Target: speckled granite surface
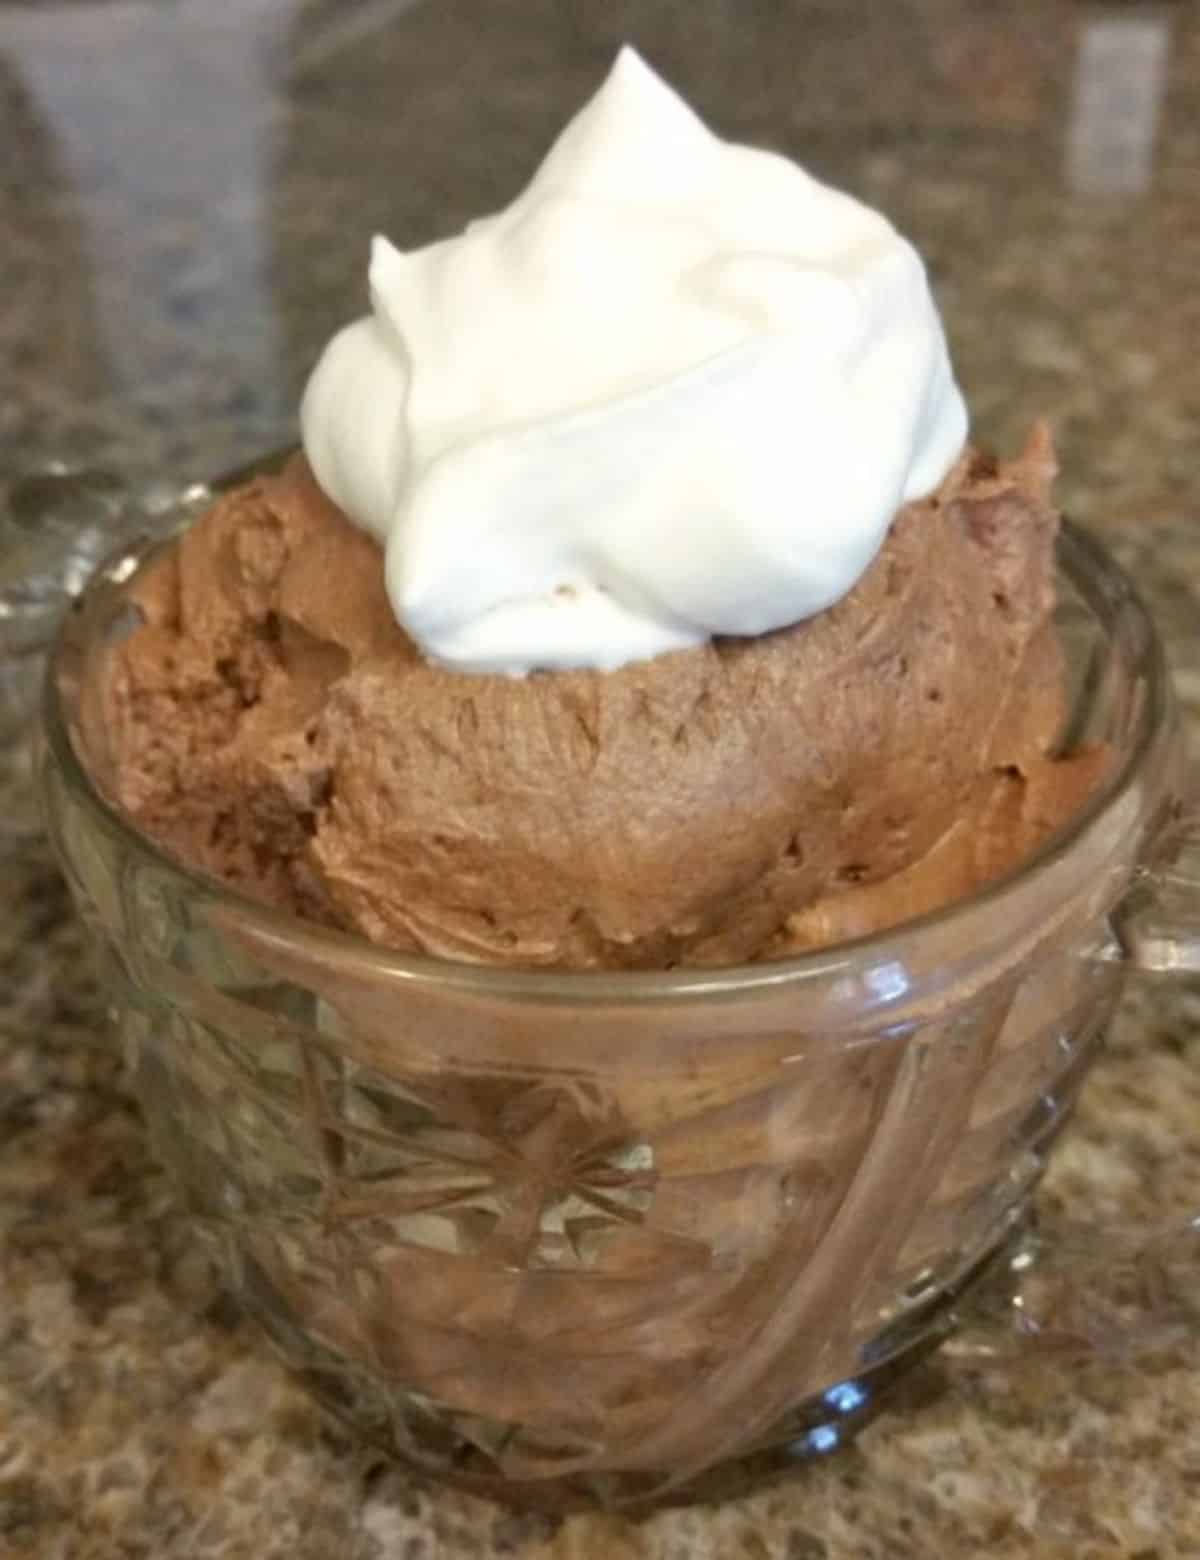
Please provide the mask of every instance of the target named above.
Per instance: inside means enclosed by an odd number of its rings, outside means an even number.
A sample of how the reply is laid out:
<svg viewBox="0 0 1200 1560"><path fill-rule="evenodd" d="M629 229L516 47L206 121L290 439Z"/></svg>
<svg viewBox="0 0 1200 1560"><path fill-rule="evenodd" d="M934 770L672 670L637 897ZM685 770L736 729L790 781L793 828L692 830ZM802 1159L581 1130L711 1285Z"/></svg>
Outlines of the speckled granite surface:
<svg viewBox="0 0 1200 1560"><path fill-rule="evenodd" d="M1200 719L1200 374L1200 204L1200 9L1192 4L819 0L360 0L6 5L0 0L0 146L0 254L0 463L67 454L130 468L205 474L289 436L295 391L321 339L359 306L365 240L376 226L410 244L507 195L622 37L630 34L728 131L780 144L892 212L930 257L979 432L1010 447L1033 410L1051 415L1062 439L1068 508L1104 533L1141 582L1162 623L1191 720ZM1200 1553L1200 1353L1186 1344L1128 1362L959 1375L932 1370L846 1454L750 1499L633 1522L518 1517L366 1462L329 1431L211 1284L179 1227L102 1031L102 1008L64 892L42 847L5 845L0 879L0 1555L48 1560L390 1560L513 1555L525 1560L923 1560L985 1554L1004 1560L1168 1560ZM1200 1207L1200 988L1133 990L1046 1192L1084 1218L1150 1221Z"/></svg>

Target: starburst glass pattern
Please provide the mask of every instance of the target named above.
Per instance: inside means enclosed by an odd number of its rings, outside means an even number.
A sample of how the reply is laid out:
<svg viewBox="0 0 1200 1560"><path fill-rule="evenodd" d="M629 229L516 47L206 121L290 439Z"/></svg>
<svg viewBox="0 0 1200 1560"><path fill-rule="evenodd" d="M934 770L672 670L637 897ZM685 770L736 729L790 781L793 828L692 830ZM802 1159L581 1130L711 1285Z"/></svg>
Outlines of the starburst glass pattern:
<svg viewBox="0 0 1200 1560"><path fill-rule="evenodd" d="M367 1236L424 1246L524 1269L604 1266L616 1246L645 1245L644 1220L657 1181L651 1145L636 1139L595 1085L482 1079L401 1092L353 1069L343 1079L337 1116L322 1110L331 1185L324 1213L329 1226L359 1226ZM646 1255L672 1261L680 1243L659 1231Z"/></svg>

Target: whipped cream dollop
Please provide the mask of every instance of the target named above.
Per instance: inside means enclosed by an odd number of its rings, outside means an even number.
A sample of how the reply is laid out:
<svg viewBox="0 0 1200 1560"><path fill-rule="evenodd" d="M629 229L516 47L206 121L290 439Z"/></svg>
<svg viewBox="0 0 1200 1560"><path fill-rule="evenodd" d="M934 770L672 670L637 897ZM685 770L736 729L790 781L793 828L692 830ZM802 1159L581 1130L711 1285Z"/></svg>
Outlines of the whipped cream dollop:
<svg viewBox="0 0 1200 1560"><path fill-rule="evenodd" d="M342 330L327 347L309 380L300 410L305 451L319 485L350 518L386 543L386 587L398 620L430 658L467 670L521 674L537 668L612 667L721 636L755 635L809 618L846 595L872 561L899 506L934 490L962 450L968 421L920 257L880 214L818 181L781 155L724 142L628 47L600 89L559 137L525 191L506 210L470 223L462 234L404 254L376 237L370 260L371 313Z"/></svg>

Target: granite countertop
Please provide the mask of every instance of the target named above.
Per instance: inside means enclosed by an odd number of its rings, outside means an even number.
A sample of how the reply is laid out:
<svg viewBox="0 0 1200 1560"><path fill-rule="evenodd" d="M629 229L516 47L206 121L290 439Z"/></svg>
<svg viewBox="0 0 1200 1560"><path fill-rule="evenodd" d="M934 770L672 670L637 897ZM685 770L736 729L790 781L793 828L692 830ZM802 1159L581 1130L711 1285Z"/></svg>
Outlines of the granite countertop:
<svg viewBox="0 0 1200 1560"><path fill-rule="evenodd" d="M1200 720L1200 374L1200 202L1200 8L1189 3L1098 5L1051 0L599 0L277 0L0 3L0 465L67 456L129 470L205 475L291 437L296 390L329 330L361 308L365 243L376 228L409 246L512 194L551 134L629 35L727 132L777 145L889 211L928 255L979 436L1011 450L1035 412L1050 416L1061 444L1065 507L1104 536L1135 574L1163 625L1189 720ZM0 1555L48 1560L422 1560L436 1556L519 1556L523 1560L927 1560L987 1553L999 1560L1161 1560L1200 1554L1200 1375L1194 1344L1132 1358L1020 1371L929 1369L848 1451L761 1493L718 1507L663 1513L639 1524L604 1515L556 1521L512 1514L371 1462L325 1425L222 1295L185 1237L122 1080L79 929L43 844L6 842L0 876ZM1139 985L1130 992L1045 1192L1084 1219L1147 1222L1200 1208L1200 988Z"/></svg>

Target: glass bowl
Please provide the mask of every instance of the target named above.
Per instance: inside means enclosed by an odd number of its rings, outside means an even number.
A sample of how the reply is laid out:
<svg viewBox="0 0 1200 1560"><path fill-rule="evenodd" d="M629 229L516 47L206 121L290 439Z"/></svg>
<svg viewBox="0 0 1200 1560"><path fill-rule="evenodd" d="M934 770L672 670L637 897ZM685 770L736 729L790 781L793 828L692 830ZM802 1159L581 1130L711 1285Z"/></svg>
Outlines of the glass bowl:
<svg viewBox="0 0 1200 1560"><path fill-rule="evenodd" d="M1073 679L1068 744L1108 742L1117 759L1100 793L1033 858L979 894L878 936L743 969L610 974L499 970L400 955L263 907L166 856L105 798L103 739L84 718L87 687L130 620L128 581L166 538L121 545L68 610L49 664L40 769L49 829L78 906L102 950L130 1068L157 1151L235 1295L317 1396L363 1437L426 1473L508 1501L558 1509L598 1502L624 1508L718 1493L836 1446L952 1324L963 1295L1022 1229L1049 1149L1069 1114L1130 965L1196 965L1195 883L1157 867L1191 840L1180 732L1159 642L1128 581L1097 545L1068 526L1060 539L1060 624ZM209 494L193 490L172 518L183 525ZM1165 883L1187 891L1163 912Z"/></svg>

